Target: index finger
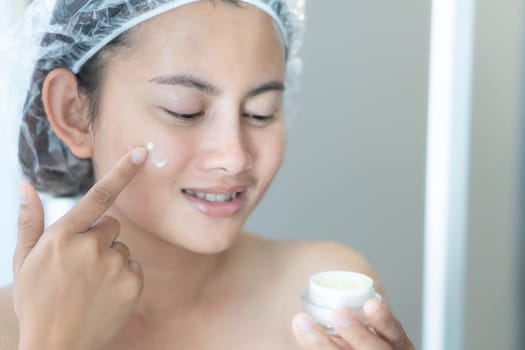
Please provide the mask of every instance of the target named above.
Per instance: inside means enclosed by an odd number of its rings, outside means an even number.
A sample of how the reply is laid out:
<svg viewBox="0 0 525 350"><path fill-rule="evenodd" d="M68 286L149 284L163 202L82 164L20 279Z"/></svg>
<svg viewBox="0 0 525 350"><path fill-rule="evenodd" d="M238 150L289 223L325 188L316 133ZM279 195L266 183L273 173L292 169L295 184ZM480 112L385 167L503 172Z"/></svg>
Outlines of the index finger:
<svg viewBox="0 0 525 350"><path fill-rule="evenodd" d="M67 222L74 231L79 233L87 231L112 205L120 193L127 185L137 172L147 155L147 151L142 147L138 147L129 152L117 162L117 164L93 186L75 206L71 211L64 216L63 222Z"/></svg>
<svg viewBox="0 0 525 350"><path fill-rule="evenodd" d="M335 310L332 317L333 325L340 336L354 349L393 349L385 340L378 336L366 326L364 324L357 316L353 314L351 310L347 308L342 308Z"/></svg>
<svg viewBox="0 0 525 350"><path fill-rule="evenodd" d="M363 310L368 320L370 321L371 325L378 334L392 345L394 349L414 349L400 322L396 319L387 305L377 300L371 299L365 303Z"/></svg>

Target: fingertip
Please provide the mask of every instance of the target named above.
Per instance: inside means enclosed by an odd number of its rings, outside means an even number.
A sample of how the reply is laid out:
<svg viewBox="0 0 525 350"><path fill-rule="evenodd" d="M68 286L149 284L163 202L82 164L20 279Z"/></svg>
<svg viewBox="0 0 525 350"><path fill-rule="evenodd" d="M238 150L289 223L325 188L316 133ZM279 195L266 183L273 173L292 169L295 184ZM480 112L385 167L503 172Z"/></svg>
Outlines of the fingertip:
<svg viewBox="0 0 525 350"><path fill-rule="evenodd" d="M370 299L365 303L363 307L363 311L368 320L374 319L378 319L386 317L385 316L384 303L378 300L374 299Z"/></svg>
<svg viewBox="0 0 525 350"><path fill-rule="evenodd" d="M353 321L353 315L351 311L346 308L339 308L334 311L332 315L332 319L335 327L340 329L344 329L348 328L352 325Z"/></svg>
<svg viewBox="0 0 525 350"><path fill-rule="evenodd" d="M365 312L368 313L372 313L378 311L381 307L382 302L376 299L370 299L366 301L363 307Z"/></svg>
<svg viewBox="0 0 525 350"><path fill-rule="evenodd" d="M294 336L299 345L303 348L319 348L323 345L325 345L328 340L324 335L321 330L319 325L317 325L309 315L303 312L296 314L292 321L292 327Z"/></svg>
<svg viewBox="0 0 525 350"><path fill-rule="evenodd" d="M131 162L136 165L139 165L143 163L147 156L147 150L143 147L137 147L131 151L130 156Z"/></svg>
<svg viewBox="0 0 525 350"><path fill-rule="evenodd" d="M31 201L31 191L32 187L29 183L25 182L20 182L18 186L19 193L19 197L20 205L24 206L28 205Z"/></svg>
<svg viewBox="0 0 525 350"><path fill-rule="evenodd" d="M314 329L314 325L313 321L309 315L303 312L302 312L295 315L292 321L292 328L296 331L298 331L303 334L308 334L313 333Z"/></svg>
<svg viewBox="0 0 525 350"><path fill-rule="evenodd" d="M384 302L377 300L370 300L364 305L363 310L375 334L376 334L392 345L395 349L407 349L406 344L410 345L409 349L413 349L411 343L398 319L396 319L389 306Z"/></svg>

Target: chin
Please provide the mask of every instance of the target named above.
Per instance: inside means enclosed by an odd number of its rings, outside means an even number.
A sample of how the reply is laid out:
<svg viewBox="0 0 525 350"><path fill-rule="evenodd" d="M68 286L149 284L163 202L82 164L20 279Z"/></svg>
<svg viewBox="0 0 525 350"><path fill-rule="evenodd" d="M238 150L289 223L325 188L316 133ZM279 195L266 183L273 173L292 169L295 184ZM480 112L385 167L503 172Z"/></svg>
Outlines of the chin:
<svg viewBox="0 0 525 350"><path fill-rule="evenodd" d="M218 254L224 252L233 246L242 233L243 225L235 225L235 227L221 227L218 225L214 228L205 228L187 227L184 231L176 236L173 235L173 232L164 234L164 239L170 243L192 252L199 254Z"/></svg>

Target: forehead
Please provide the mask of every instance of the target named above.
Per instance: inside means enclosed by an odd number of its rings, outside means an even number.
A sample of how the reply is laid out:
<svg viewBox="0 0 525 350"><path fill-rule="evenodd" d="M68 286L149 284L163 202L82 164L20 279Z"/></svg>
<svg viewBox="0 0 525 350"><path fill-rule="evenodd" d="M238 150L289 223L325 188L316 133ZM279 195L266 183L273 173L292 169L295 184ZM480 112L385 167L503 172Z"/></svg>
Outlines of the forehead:
<svg viewBox="0 0 525 350"><path fill-rule="evenodd" d="M217 74L221 72L230 74L234 71L251 71L255 70L278 77L284 75L285 49L279 31L270 16L256 7L248 4L237 5L218 0L208 1L203 0L183 6L156 17L135 28L130 34L133 45L133 54L122 59L130 58L143 66L159 70L194 70L198 73L207 74Z"/></svg>

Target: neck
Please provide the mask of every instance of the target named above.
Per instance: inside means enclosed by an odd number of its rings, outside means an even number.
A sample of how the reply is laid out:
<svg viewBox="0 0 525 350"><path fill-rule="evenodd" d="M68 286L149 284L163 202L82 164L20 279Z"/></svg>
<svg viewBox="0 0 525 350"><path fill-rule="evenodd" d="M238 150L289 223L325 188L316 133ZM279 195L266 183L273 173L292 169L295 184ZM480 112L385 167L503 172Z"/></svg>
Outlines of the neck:
<svg viewBox="0 0 525 350"><path fill-rule="evenodd" d="M126 244L131 252L131 258L141 264L144 274L144 287L142 295L133 315L148 323L163 322L176 319L180 316L187 315L189 311L205 301L207 297L216 292L214 287L218 284L226 259L230 254L230 250L215 254L198 254L165 241L150 233L137 230L123 220L119 220L121 224L121 233L118 239Z"/></svg>

